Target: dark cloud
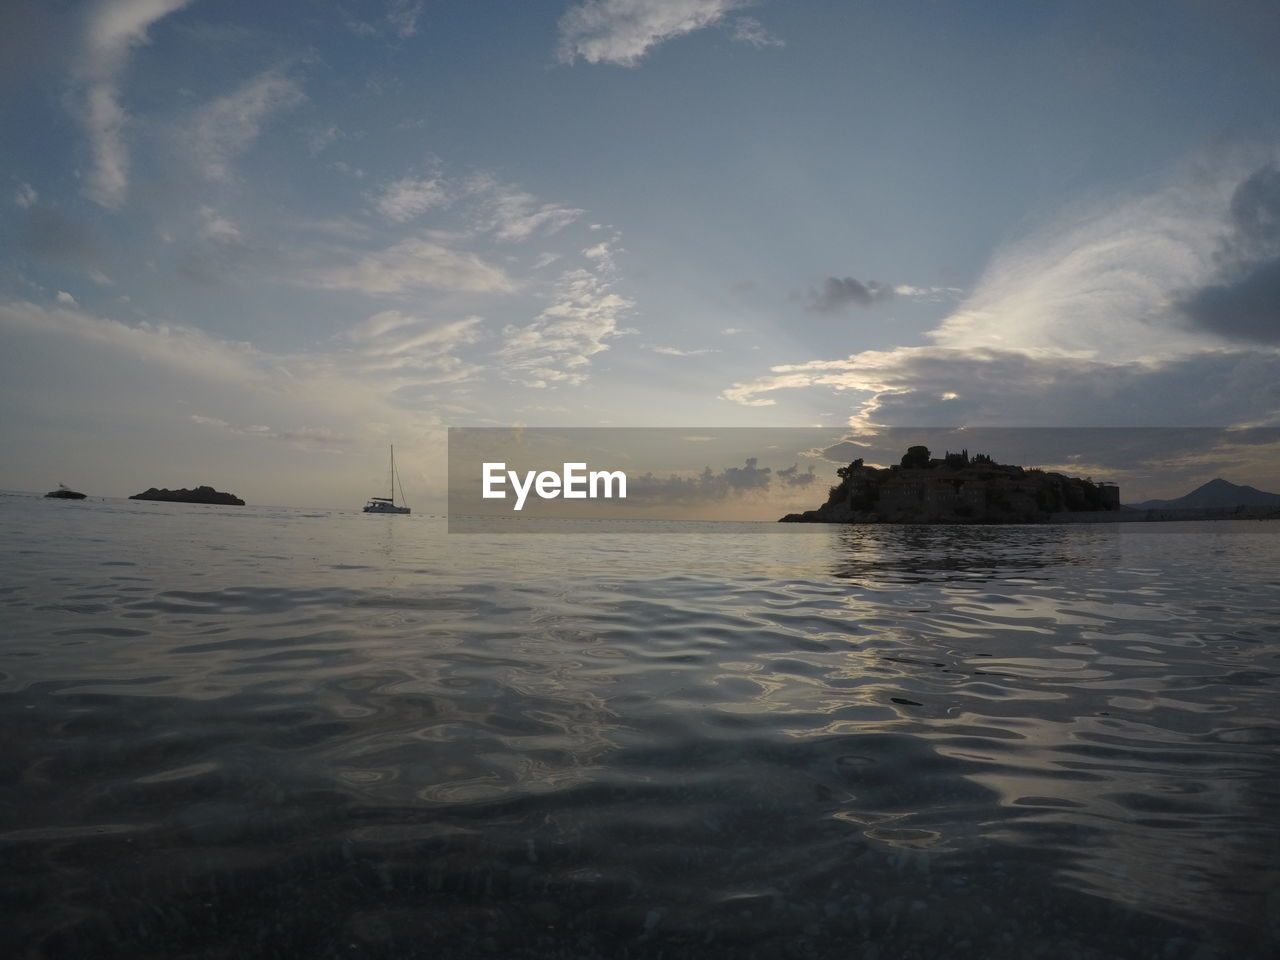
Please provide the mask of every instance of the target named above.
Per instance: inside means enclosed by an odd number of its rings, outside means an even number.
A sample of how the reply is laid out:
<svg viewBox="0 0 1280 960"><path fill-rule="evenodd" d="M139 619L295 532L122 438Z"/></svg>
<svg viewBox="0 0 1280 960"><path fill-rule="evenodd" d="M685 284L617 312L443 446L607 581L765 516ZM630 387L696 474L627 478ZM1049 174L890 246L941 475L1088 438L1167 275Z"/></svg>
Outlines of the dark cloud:
<svg viewBox="0 0 1280 960"><path fill-rule="evenodd" d="M816 452L826 461L843 465L860 458L866 458L872 455L866 443L862 443L846 440L820 449Z"/></svg>
<svg viewBox="0 0 1280 960"><path fill-rule="evenodd" d="M1059 426L1124 422L1156 426L1217 426L1255 421L1280 412L1280 355L1250 350L1208 352L1160 362L1114 364L1075 358L1037 358L1011 352L991 351L975 356L930 351L905 355L899 369L876 372L890 389L877 395L876 420L889 424L990 424L1015 422Z"/></svg>
<svg viewBox="0 0 1280 960"><path fill-rule="evenodd" d="M1280 167L1273 165L1260 169L1243 181L1234 192L1230 206L1231 219L1240 240L1261 255L1275 255L1280 244Z"/></svg>
<svg viewBox="0 0 1280 960"><path fill-rule="evenodd" d="M92 225L69 218L54 209L37 205L27 210L20 226L20 242L25 253L47 262L81 267L92 266L97 259L100 251L98 235Z"/></svg>
<svg viewBox="0 0 1280 960"><path fill-rule="evenodd" d="M768 491L773 473L770 467L758 467L758 458L752 457L745 460L744 467L728 467L716 473L709 466L700 474L692 477L672 475L660 477L650 473L628 478L628 500L663 502L689 502L722 499L750 491Z"/></svg>
<svg viewBox="0 0 1280 960"><path fill-rule="evenodd" d="M1183 300L1180 305L1182 312L1192 321L1203 328L1234 339L1268 343L1280 343L1280 257L1256 264L1235 281L1204 287Z"/></svg>
<svg viewBox="0 0 1280 960"><path fill-rule="evenodd" d="M800 472L798 463L786 468L777 470L775 475L779 478L788 486L802 487L811 485L816 479L814 468L811 464L806 472Z"/></svg>
<svg viewBox="0 0 1280 960"><path fill-rule="evenodd" d="M1230 234L1225 238L1218 254L1219 270L1214 282L1189 293L1177 303L1184 316L1198 327L1232 339L1262 343L1280 343L1280 168L1272 165L1257 170L1240 184L1233 194L1229 209Z"/></svg>
<svg viewBox="0 0 1280 960"><path fill-rule="evenodd" d="M865 307L893 298L894 292L892 287L873 281L862 282L851 277L828 277L824 282L821 292L812 292L810 300L806 308L811 312L823 314L833 314L841 312L851 304Z"/></svg>

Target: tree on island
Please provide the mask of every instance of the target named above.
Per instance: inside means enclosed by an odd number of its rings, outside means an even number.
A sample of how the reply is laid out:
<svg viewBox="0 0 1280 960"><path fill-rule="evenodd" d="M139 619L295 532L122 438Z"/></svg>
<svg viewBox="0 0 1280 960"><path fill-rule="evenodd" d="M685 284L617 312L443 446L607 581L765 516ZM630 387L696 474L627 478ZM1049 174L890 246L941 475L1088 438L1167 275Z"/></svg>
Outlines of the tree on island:
<svg viewBox="0 0 1280 960"><path fill-rule="evenodd" d="M913 468L926 469L930 467L930 450L924 445L915 445L908 448L900 462L902 468L907 469Z"/></svg>

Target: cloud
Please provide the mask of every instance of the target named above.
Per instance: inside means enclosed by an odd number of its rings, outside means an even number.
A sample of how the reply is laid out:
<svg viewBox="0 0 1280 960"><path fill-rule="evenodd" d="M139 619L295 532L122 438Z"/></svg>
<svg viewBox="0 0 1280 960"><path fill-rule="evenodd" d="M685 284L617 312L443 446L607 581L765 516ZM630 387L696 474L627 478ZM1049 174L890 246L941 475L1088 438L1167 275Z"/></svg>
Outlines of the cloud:
<svg viewBox="0 0 1280 960"><path fill-rule="evenodd" d="M812 292L806 308L811 312L830 315L842 312L851 304L864 307L890 299L894 296L894 288L874 281L862 282L850 277L828 277L824 282L821 292Z"/></svg>
<svg viewBox="0 0 1280 960"><path fill-rule="evenodd" d="M1244 174L1236 168L1220 168L1209 173L1195 168L1177 173L1166 185L1148 194L1102 198L1068 207L1058 216L997 252L968 299L928 336L936 345L963 350L977 348L1016 349L1117 362L1166 357L1227 345L1225 338L1189 327L1173 306L1179 291L1202 285L1212 274L1227 201Z"/></svg>
<svg viewBox="0 0 1280 960"><path fill-rule="evenodd" d="M717 351L710 348L690 349L684 349L667 346L654 346L649 348L656 353L669 356L681 357L698 356Z"/></svg>
<svg viewBox="0 0 1280 960"><path fill-rule="evenodd" d="M120 81L131 50L147 42L147 31L152 24L187 5L190 0L106 0L96 5L88 19L84 45L74 69L81 88L82 118L88 135L93 164L86 183L86 194L98 204L110 209L119 209L127 195L129 157L123 134L128 117L120 102Z"/></svg>
<svg viewBox="0 0 1280 960"><path fill-rule="evenodd" d="M136 359L167 367L202 380L244 384L264 381L271 376L271 365L264 362L264 358L246 344L235 344L214 340L195 328L143 322L132 326L67 306L47 308L25 301L0 302L0 327L20 332L30 332L99 345Z"/></svg>
<svg viewBox="0 0 1280 960"><path fill-rule="evenodd" d="M393 393L403 393L409 388L461 382L475 378L485 371L481 365L465 361L456 354L458 349L475 343L483 337L482 318L475 316L442 323L392 310L373 315L347 332L346 338L358 346L353 368L364 374L374 374Z"/></svg>
<svg viewBox="0 0 1280 960"><path fill-rule="evenodd" d="M29 184L25 183L21 183L15 192L14 199L15 204L23 209L28 209L34 206L38 200L38 192Z"/></svg>
<svg viewBox="0 0 1280 960"><path fill-rule="evenodd" d="M1218 265L1214 281L1184 296L1178 305L1182 312L1196 327L1234 340L1261 343L1280 343L1280 167L1270 164L1257 170L1241 182L1232 195L1228 214L1229 232L1222 242L1217 255Z"/></svg>
<svg viewBox="0 0 1280 960"><path fill-rule="evenodd" d="M906 284L900 284L893 287L893 294L917 300L934 303L942 302L955 299L963 294L963 290L956 287L942 287L936 286L922 287Z"/></svg>
<svg viewBox="0 0 1280 960"><path fill-rule="evenodd" d="M338 126L332 124L326 127L314 129L307 135L308 153L313 157L317 157L334 143L343 138L344 134Z"/></svg>
<svg viewBox="0 0 1280 960"><path fill-rule="evenodd" d="M347 339L357 344L359 351L357 366L362 372L395 372L399 378L393 384L394 389L444 383L454 383L475 377L484 370L481 366L465 362L455 354L459 348L476 343L483 336L482 317L472 316L450 322L440 323L394 311L382 311L348 331Z"/></svg>
<svg viewBox="0 0 1280 960"><path fill-rule="evenodd" d="M388 184L374 200L375 207L383 216L395 223L403 223L413 219L432 208L446 205L451 200L443 180L437 173L422 176L408 175Z"/></svg>
<svg viewBox="0 0 1280 960"><path fill-rule="evenodd" d="M862 430L880 425L1015 425L1058 426L1128 424L1155 426L1207 426L1248 422L1280 412L1280 354L1245 351L1207 351L1170 359L1119 363L985 348L973 351L931 347L909 347L886 351L864 351L842 360L775 366L771 375L733 386L723 394L728 399L749 406L773 405L775 391L820 387L858 393L857 408L849 423Z"/></svg>
<svg viewBox="0 0 1280 960"><path fill-rule="evenodd" d="M401 39L406 39L416 34L417 30L417 21L423 9L423 0L390 0L386 16L386 20Z"/></svg>
<svg viewBox="0 0 1280 960"><path fill-rule="evenodd" d="M214 240L233 240L241 238L240 230L229 220L207 205L200 208L200 213L203 221L201 231L203 237Z"/></svg>
<svg viewBox="0 0 1280 960"><path fill-rule="evenodd" d="M354 265L333 266L309 271L305 280L324 289L355 291L371 295L400 294L417 290L432 289L489 293L512 293L517 286L500 268L490 265L475 254L458 252L426 238L408 238L383 250L362 256Z"/></svg>
<svg viewBox="0 0 1280 960"><path fill-rule="evenodd" d="M748 0L587 0L566 10L559 23L558 60L568 65L580 58L590 64L609 63L629 67L637 64L650 49L663 42L717 24L729 13L746 5Z"/></svg>
<svg viewBox="0 0 1280 960"><path fill-rule="evenodd" d="M748 45L758 49L769 47L785 47L785 42L770 33L757 19L750 17L738 17L732 24L731 35L734 41Z"/></svg>
<svg viewBox="0 0 1280 960"><path fill-rule="evenodd" d="M793 464L791 467L777 470L776 474L787 486L800 487L812 485L816 479L815 469L813 465L809 466L806 472L800 472L798 464Z"/></svg>
<svg viewBox="0 0 1280 960"><path fill-rule="evenodd" d="M296 106L305 99L299 84L278 69L271 69L253 78L231 93L214 100L199 110L195 118L192 133L192 148L199 168L206 177L213 180L229 179L232 160L247 150L260 133L263 124L272 114Z"/></svg>
<svg viewBox="0 0 1280 960"><path fill-rule="evenodd" d="M74 307L78 307L79 305L73 295L65 291L58 291L56 297L56 301L60 304L68 305Z"/></svg>
<svg viewBox="0 0 1280 960"><path fill-rule="evenodd" d="M279 250L244 240L239 226L211 206L205 205L198 209L199 221L195 241L178 256L178 268L185 277L204 284L222 284L245 269L258 269L280 258Z"/></svg>
<svg viewBox="0 0 1280 960"><path fill-rule="evenodd" d="M612 273L616 271L616 254L611 241L603 241L581 251L582 256L592 262L597 269L607 273Z"/></svg>
<svg viewBox="0 0 1280 960"><path fill-rule="evenodd" d="M525 327L508 326L504 330L505 343L500 352L509 378L532 387L546 387L552 384L575 385L587 381L590 358L609 348L606 341L631 332L620 328L619 322L634 306L634 302L612 291L609 284L583 268L564 272L558 281L553 302Z"/></svg>
<svg viewBox="0 0 1280 960"><path fill-rule="evenodd" d="M1204 329L1237 340L1271 344L1280 344L1280 257L1250 266L1235 281L1206 286L1183 300L1180 306L1187 317Z"/></svg>
<svg viewBox="0 0 1280 960"><path fill-rule="evenodd" d="M1188 166L1151 193L1072 205L1053 221L1000 249L969 297L928 334L931 346L860 352L841 359L775 366L766 376L734 384L722 395L744 405L772 405L782 390L822 388L851 394L851 425L864 429L879 425L939 424L1108 425L1217 425L1280 423L1280 350L1275 349L1273 305L1280 279L1273 265L1280 248L1276 177L1253 162L1217 159L1218 163Z"/></svg>
<svg viewBox="0 0 1280 960"><path fill-rule="evenodd" d="M693 475L670 474L664 477L648 473L628 476L628 500L644 503L688 503L726 500L734 497L766 495L773 487L775 479L781 487L807 487L818 479L812 466L802 473L797 464L775 471L768 467L760 467L758 457L748 457L742 467L727 467L715 472L708 466L701 473Z"/></svg>
<svg viewBox="0 0 1280 960"><path fill-rule="evenodd" d="M525 241L537 233L554 234L580 217L585 211L555 203L545 203L517 187L502 183L487 174L476 174L467 184L466 190L479 199L483 208L482 225L485 230L492 232L496 239L507 242Z"/></svg>

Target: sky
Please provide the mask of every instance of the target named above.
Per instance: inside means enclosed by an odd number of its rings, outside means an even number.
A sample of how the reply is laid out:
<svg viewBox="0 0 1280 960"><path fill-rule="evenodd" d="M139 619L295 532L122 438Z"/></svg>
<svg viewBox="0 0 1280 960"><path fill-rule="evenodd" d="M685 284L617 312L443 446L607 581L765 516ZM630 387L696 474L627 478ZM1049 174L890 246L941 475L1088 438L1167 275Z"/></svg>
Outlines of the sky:
<svg viewBox="0 0 1280 960"><path fill-rule="evenodd" d="M1280 13L1272 0L972 3L834 0L295 0L6 0L0 13L0 489L44 491L61 482L100 497L207 483L254 503L355 508L384 489L390 443L414 510L442 508L448 426L830 427L833 440L908 426L1280 427ZM1126 499L1179 495L1220 468L1190 451L1174 490L1156 472ZM1277 490L1276 447L1255 443L1227 479Z"/></svg>

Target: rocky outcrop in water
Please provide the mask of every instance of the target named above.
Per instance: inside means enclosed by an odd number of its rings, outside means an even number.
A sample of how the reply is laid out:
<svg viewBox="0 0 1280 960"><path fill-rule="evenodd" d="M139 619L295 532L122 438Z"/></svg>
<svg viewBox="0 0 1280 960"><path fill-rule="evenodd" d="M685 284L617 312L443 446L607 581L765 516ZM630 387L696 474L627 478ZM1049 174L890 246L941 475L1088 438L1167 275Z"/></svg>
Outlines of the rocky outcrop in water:
<svg viewBox="0 0 1280 960"><path fill-rule="evenodd" d="M1041 470L997 463L985 453L970 458L967 451L933 459L925 446L913 446L906 452L900 463L886 468L869 467L860 459L836 471L841 483L830 488L827 502L816 509L785 516L780 522L877 523L1012 523L1047 522L1064 513L1119 511L1119 487Z"/></svg>
<svg viewBox="0 0 1280 960"><path fill-rule="evenodd" d="M202 485L192 489L184 489L175 490L151 488L141 493L129 497L129 499L189 503L225 505L245 505L245 501L229 493L220 492L209 486Z"/></svg>

